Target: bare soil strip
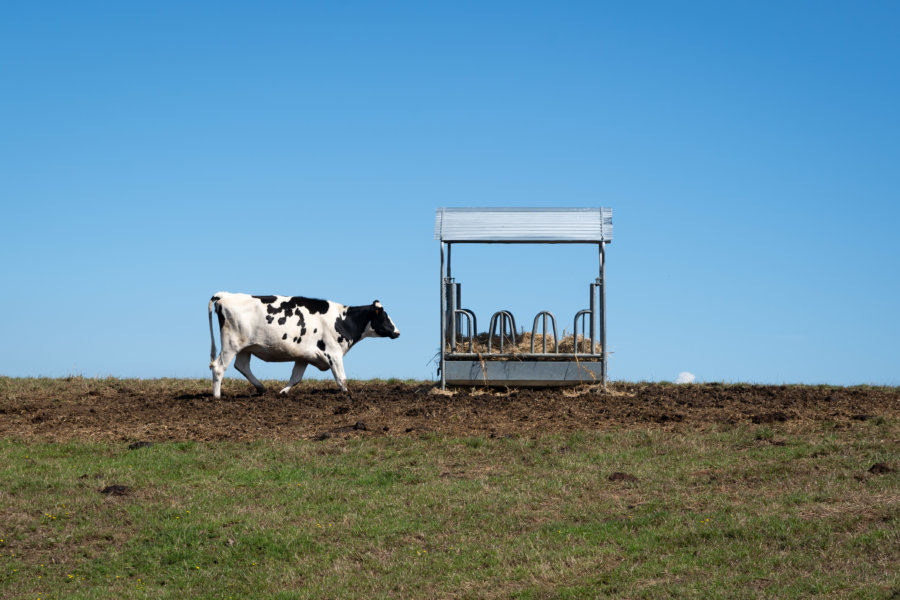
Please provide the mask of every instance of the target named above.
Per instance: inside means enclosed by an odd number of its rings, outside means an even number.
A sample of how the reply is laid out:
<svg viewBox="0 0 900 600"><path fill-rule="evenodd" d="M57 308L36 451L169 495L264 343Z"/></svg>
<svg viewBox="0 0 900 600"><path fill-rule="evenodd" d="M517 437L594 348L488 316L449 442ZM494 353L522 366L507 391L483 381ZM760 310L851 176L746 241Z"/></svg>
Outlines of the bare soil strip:
<svg viewBox="0 0 900 600"><path fill-rule="evenodd" d="M428 432L454 436L530 436L578 431L638 428L705 428L743 424L779 424L780 428L827 422L840 429L868 419L897 419L900 415L900 388L871 387L781 386L714 384L688 385L613 383L606 393L592 386L578 389L527 389L493 390L461 388L442 393L429 383L351 382L352 399L336 390L332 383L306 382L284 397L272 391L256 396L245 382L227 380L222 399L212 399L207 381L192 380L51 379L47 380L0 378L0 437L57 441L176 441L328 439L332 437L399 436Z"/></svg>

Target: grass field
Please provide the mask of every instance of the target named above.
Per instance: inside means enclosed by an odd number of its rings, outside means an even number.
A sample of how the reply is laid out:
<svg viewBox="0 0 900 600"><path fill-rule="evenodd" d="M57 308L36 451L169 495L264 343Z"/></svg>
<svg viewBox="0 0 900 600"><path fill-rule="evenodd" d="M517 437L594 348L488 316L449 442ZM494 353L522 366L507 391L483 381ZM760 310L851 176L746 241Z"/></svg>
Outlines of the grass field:
<svg viewBox="0 0 900 600"><path fill-rule="evenodd" d="M900 424L894 416L862 419L840 429L832 422L719 425L665 429L639 427L527 437L452 436L440 433L313 440L233 442L168 441L129 450L128 442L46 441L8 437L0 441L0 598L156 598L808 598L900 598L900 480L897 470ZM101 492L112 485L126 486L122 496Z"/></svg>

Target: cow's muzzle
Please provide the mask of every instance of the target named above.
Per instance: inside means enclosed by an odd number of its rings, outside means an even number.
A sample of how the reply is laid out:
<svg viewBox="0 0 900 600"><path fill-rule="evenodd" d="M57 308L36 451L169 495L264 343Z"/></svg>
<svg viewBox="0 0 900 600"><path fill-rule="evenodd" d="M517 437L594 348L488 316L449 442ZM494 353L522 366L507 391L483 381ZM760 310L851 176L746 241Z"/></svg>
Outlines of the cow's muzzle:
<svg viewBox="0 0 900 600"><path fill-rule="evenodd" d="M395 339L399 337L400 335L401 334L397 331L395 331L391 333L389 337L392 339Z"/></svg>

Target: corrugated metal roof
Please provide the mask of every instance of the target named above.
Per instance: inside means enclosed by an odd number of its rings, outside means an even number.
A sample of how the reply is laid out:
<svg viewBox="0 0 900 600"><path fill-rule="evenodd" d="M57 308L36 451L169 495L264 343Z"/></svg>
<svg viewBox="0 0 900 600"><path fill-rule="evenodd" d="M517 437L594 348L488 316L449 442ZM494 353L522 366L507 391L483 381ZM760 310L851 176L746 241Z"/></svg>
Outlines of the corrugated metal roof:
<svg viewBox="0 0 900 600"><path fill-rule="evenodd" d="M435 239L450 242L610 242L613 236L612 208L451 208L443 207L436 210Z"/></svg>

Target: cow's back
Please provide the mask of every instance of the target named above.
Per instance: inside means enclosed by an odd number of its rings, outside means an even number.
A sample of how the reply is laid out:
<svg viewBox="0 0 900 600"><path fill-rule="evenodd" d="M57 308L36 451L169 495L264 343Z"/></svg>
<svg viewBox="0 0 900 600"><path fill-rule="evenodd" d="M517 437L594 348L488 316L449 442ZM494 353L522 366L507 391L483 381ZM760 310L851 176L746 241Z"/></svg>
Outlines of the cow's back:
<svg viewBox="0 0 900 600"><path fill-rule="evenodd" d="M321 350L322 340L333 335L333 323L347 309L343 305L328 301L299 297L268 295L259 296L240 293L219 292L212 297L217 298L216 307L222 326L222 336L237 348L246 349L259 358L268 361L306 360L321 367Z"/></svg>

